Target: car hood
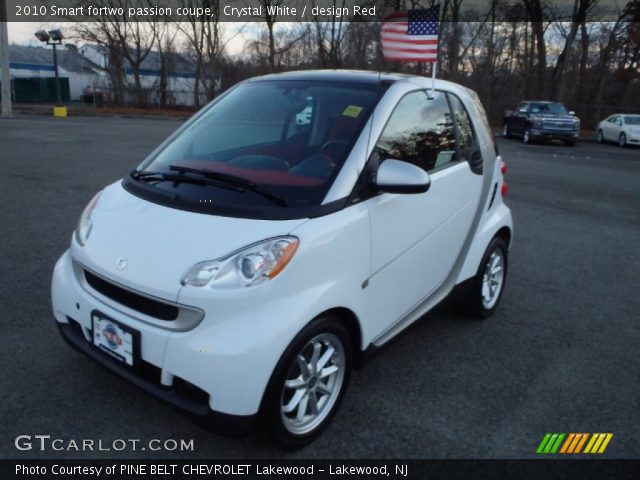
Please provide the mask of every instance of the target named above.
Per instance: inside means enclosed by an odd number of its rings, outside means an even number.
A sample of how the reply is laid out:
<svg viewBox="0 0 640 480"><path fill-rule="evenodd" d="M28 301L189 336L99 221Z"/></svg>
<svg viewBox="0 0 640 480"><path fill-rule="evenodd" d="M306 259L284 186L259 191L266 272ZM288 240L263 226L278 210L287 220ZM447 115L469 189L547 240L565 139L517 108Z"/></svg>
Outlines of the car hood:
<svg viewBox="0 0 640 480"><path fill-rule="evenodd" d="M92 228L88 240L83 247L72 240L72 255L79 263L113 281L145 293L169 300L176 300L181 287L180 280L187 270L195 264L204 261L217 259L245 246L275 236L286 235L307 219L275 221L225 217L185 211L155 204L137 197L127 192L118 181L103 191L91 216Z"/></svg>

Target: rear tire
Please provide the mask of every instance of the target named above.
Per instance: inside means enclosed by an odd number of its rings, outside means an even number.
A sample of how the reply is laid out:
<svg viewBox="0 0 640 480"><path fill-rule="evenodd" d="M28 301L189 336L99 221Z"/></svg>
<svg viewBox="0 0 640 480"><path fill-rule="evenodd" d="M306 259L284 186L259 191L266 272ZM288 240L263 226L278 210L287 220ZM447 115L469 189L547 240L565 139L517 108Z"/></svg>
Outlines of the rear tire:
<svg viewBox="0 0 640 480"><path fill-rule="evenodd" d="M576 142L574 141L566 141L564 142L566 146L572 147L576 145Z"/></svg>
<svg viewBox="0 0 640 480"><path fill-rule="evenodd" d="M504 240L500 237L494 237L487 248L474 278L471 283L471 290L465 304L466 309L469 314L477 318L486 318L493 314L497 307L503 292L507 277L508 257L507 246Z"/></svg>
<svg viewBox="0 0 640 480"><path fill-rule="evenodd" d="M293 340L283 354L274 371L266 391L262 411L262 419L270 435L277 444L286 449L293 449L301 447L313 441L328 426L336 412L346 391L352 369L353 347L351 335L343 323L331 316L317 318L302 330Z"/></svg>

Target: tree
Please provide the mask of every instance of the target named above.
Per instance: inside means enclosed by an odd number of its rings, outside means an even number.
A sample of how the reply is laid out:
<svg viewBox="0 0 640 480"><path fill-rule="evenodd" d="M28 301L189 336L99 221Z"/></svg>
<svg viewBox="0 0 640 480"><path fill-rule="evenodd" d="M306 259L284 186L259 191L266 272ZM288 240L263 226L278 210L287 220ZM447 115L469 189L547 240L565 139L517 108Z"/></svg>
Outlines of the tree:
<svg viewBox="0 0 640 480"><path fill-rule="evenodd" d="M178 28L184 35L187 41L188 49L195 61L194 104L198 109L202 103L202 90L207 101L213 99L216 94L216 88L219 78L219 70L224 54L223 30L219 21L220 11L219 0L179 0L182 7L186 7L189 12L196 12L197 7L209 8L213 15L209 16L192 13L183 17L183 21L178 23Z"/></svg>
<svg viewBox="0 0 640 480"><path fill-rule="evenodd" d="M537 91L539 96L544 97L546 93L546 81L547 55L545 37L544 15L542 1L540 0L523 0L531 25L532 35L532 52L534 43L537 57L536 71L537 81Z"/></svg>
<svg viewBox="0 0 640 480"><path fill-rule="evenodd" d="M588 13L599 0L574 0L574 4L571 23L565 42L564 47L558 58L552 74L552 91L554 94L555 100L561 102L565 101L566 85L566 81L567 77L566 72L568 58L571 54L572 48L580 25L586 22Z"/></svg>

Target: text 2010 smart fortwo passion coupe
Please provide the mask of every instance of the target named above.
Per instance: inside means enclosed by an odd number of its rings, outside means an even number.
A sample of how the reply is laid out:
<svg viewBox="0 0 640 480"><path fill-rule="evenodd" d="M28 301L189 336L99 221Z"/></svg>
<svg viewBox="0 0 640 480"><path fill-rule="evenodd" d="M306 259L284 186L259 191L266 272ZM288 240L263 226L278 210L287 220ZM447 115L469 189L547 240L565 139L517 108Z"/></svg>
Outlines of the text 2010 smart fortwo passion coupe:
<svg viewBox="0 0 640 480"><path fill-rule="evenodd" d="M445 298L457 286L463 288L466 307L477 316L489 316L496 308L505 284L512 229L511 212L503 202L505 170L476 93L455 84L426 78L366 72L319 71L281 74L246 80L215 100L160 145L134 172L96 194L82 213L68 251L56 263L52 283L53 314L63 337L75 348L152 394L228 432L245 431L259 416L280 446L295 447L310 442L330 422L345 392L352 368L372 349L385 343Z"/></svg>

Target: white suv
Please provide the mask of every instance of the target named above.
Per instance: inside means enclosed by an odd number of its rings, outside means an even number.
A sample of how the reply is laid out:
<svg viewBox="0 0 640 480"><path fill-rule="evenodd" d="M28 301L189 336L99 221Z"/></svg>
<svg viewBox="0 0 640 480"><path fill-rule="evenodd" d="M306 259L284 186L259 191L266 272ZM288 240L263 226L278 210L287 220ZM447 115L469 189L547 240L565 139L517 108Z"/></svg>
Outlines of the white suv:
<svg viewBox="0 0 640 480"><path fill-rule="evenodd" d="M384 344L445 298L458 286L463 287L467 309L482 318L495 310L504 287L512 232L512 214L501 198L506 191L504 168L477 95L455 84L426 78L366 72L317 71L281 74L252 79L237 85L189 120L125 178L105 188L90 201L81 216L69 248L56 263L52 284L53 314L63 337L75 348L150 393L227 432L244 432L259 414L278 443L289 448L309 443L330 422L345 392L351 372L371 349ZM296 121L304 111L309 122Z"/></svg>

